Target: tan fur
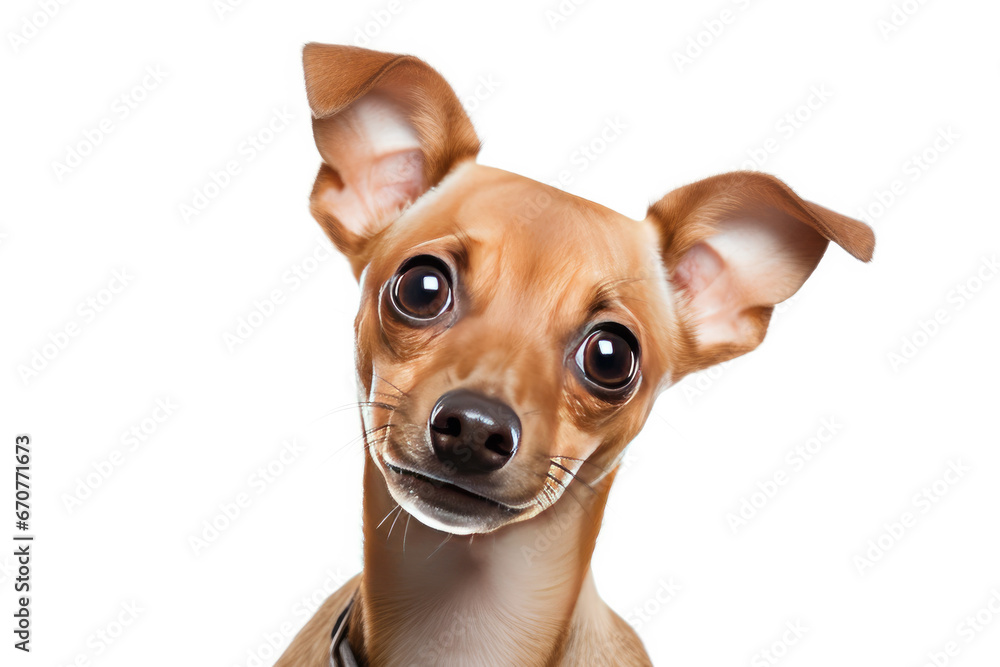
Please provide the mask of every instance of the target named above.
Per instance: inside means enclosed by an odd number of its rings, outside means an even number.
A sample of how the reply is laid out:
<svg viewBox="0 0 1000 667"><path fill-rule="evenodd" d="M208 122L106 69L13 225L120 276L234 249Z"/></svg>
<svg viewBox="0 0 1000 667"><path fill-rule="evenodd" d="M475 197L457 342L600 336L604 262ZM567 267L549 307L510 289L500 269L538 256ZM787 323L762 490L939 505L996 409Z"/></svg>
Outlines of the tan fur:
<svg viewBox="0 0 1000 667"><path fill-rule="evenodd" d="M342 587L330 595L296 636L292 643L275 664L275 667L296 667L313 665L327 667L329 660L331 633L334 623L348 603L360 584L361 575L356 575Z"/></svg>
<svg viewBox="0 0 1000 667"><path fill-rule="evenodd" d="M303 59L309 101L313 114L314 131L320 133L341 113L354 102L372 90L378 89L398 99L416 129L423 147L423 171L426 186L430 187L440 181L454 163L475 156L479 150L479 141L456 95L440 75L416 58L372 51L355 47L324 45L312 43L304 47ZM336 158L324 154L326 161L320 170L311 198L311 211L334 242L349 257L359 256L363 241L350 232L345 232L332 215L319 203L322 192L329 187L337 187L340 183L336 170ZM351 262L358 274L365 258L360 256Z"/></svg>
<svg viewBox="0 0 1000 667"><path fill-rule="evenodd" d="M662 236L662 258L668 270L672 273L687 252L716 233L719 221L750 212L759 212L787 216L809 226L826 239L836 242L858 259L866 262L871 260L875 244L874 234L867 225L800 198L785 184L773 176L757 172L743 171L717 175L674 190L650 206L647 219L657 225ZM702 350L691 350L691 354L677 370L679 375L684 375L744 354L757 347L764 337L776 301L756 304L751 315L755 333L745 345L723 346ZM810 261L809 273L820 259L822 252Z"/></svg>
<svg viewBox="0 0 1000 667"><path fill-rule="evenodd" d="M353 594L356 602L349 619L349 642L362 665L649 665L637 635L599 599L589 567L615 470L626 444L640 431L659 392L692 371L751 350L762 341L773 305L794 293L814 269L831 239L865 262L871 257L875 239L866 226L803 200L772 176L747 172L721 175L675 190L651 206L646 220L637 221L524 177L474 163L479 143L453 92L436 71L415 58L311 43L304 53L307 87L322 164L311 198L312 213L352 264L361 286L361 304L355 325L367 455L364 473L364 571L332 597L295 639L278 665L326 665L333 622ZM505 466L486 475L464 477L441 466L427 440L428 416L439 397L456 388L471 389L501 401L519 415L524 430L516 455ZM572 351L593 322L613 321L629 328L640 343L641 374L628 393L613 399L592 392L574 372ZM417 255L432 255L447 263L457 275L453 308L432 325L420 326L393 316L385 289L403 262ZM501 512L484 503L471 534L446 533L419 518L393 467L435 475L509 507Z"/></svg>

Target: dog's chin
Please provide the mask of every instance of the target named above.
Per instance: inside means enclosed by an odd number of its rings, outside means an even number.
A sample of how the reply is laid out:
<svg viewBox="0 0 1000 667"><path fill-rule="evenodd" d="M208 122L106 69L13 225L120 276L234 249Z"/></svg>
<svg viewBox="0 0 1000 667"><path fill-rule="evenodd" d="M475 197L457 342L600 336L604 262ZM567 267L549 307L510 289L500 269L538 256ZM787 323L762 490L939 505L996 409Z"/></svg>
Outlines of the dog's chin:
<svg viewBox="0 0 1000 667"><path fill-rule="evenodd" d="M390 495L405 511L430 528L455 535L472 535L492 532L521 518L523 510L516 509L470 492L452 484L441 482L408 470L386 463L383 472Z"/></svg>
<svg viewBox="0 0 1000 667"><path fill-rule="evenodd" d="M402 497L393 496L406 512L428 527L439 531L456 535L472 535L489 533L503 526L504 522L494 521L485 521L483 517L476 517L436 506L423 502L420 498Z"/></svg>

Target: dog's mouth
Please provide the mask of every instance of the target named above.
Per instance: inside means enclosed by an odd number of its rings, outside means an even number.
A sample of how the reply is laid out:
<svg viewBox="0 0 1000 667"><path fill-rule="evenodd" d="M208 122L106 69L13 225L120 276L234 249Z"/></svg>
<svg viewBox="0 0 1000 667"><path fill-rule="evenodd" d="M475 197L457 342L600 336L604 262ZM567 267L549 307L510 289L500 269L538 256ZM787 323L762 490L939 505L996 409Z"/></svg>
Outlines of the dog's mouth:
<svg viewBox="0 0 1000 667"><path fill-rule="evenodd" d="M457 484L440 478L391 463L381 457L388 489L393 499L409 513L429 527L446 532L461 535L490 532L512 521L523 513L524 508L510 505Z"/></svg>
<svg viewBox="0 0 1000 667"><path fill-rule="evenodd" d="M400 467L386 462L386 466L388 470L397 475L407 476L430 485L437 489L464 496L468 498L489 504L506 511L513 512L518 512L514 507L477 493L456 484L437 479L433 477Z"/></svg>

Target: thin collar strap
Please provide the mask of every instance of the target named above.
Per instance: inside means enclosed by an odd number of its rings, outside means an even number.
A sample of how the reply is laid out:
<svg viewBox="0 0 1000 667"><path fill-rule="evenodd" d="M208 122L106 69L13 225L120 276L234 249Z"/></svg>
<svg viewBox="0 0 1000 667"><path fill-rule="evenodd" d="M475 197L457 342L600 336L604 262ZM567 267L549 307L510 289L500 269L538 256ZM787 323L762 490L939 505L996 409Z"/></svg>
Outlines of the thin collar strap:
<svg viewBox="0 0 1000 667"><path fill-rule="evenodd" d="M347 605L338 618L331 633L330 667L358 667L358 663L349 643L347 635L348 618L355 601L353 595Z"/></svg>

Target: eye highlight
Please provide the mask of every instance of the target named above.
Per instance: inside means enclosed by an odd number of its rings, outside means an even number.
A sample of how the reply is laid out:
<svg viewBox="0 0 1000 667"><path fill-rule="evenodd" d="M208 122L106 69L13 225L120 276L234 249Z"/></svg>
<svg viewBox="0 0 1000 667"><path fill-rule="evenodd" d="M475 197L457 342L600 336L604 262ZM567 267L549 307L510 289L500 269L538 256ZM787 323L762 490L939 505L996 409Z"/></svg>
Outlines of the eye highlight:
<svg viewBox="0 0 1000 667"><path fill-rule="evenodd" d="M390 301L396 312L407 319L425 322L436 318L448 310L452 304L452 288L448 268L438 259L431 256L418 256L409 260L400 267L390 286Z"/></svg>
<svg viewBox="0 0 1000 667"><path fill-rule="evenodd" d="M593 388L620 394L625 393L633 384L638 374L639 364L639 348L635 336L625 327L616 323L603 323L595 326L584 338L575 352L575 361L578 368Z"/></svg>

